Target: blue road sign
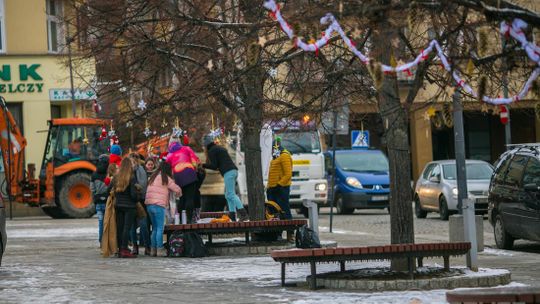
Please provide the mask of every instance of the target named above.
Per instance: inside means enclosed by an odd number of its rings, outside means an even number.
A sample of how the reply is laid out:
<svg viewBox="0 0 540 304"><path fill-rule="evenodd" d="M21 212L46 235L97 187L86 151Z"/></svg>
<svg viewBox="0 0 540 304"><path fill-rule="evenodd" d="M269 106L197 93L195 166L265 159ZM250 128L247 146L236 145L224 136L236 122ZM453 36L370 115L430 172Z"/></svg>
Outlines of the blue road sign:
<svg viewBox="0 0 540 304"><path fill-rule="evenodd" d="M353 149L358 148L362 148L366 149L369 148L370 141L369 140L369 131L352 130L351 133L351 146Z"/></svg>

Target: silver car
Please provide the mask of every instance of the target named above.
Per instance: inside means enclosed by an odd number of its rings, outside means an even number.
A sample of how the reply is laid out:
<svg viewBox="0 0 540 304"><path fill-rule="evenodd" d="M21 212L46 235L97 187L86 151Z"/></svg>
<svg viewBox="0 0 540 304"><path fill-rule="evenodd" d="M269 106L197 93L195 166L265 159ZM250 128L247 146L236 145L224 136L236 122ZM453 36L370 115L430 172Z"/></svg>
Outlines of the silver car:
<svg viewBox="0 0 540 304"><path fill-rule="evenodd" d="M415 214L417 218L425 218L428 212L439 212L441 220L447 220L451 213L457 213L458 209L457 204L457 197L458 193L456 175L456 165L455 160L442 160L428 163L425 167L421 175L416 184L414 196L415 206ZM493 171L493 167L488 162L477 160L466 160L466 167L468 198L475 200L475 210L479 213L486 214L488 207L488 189Z"/></svg>

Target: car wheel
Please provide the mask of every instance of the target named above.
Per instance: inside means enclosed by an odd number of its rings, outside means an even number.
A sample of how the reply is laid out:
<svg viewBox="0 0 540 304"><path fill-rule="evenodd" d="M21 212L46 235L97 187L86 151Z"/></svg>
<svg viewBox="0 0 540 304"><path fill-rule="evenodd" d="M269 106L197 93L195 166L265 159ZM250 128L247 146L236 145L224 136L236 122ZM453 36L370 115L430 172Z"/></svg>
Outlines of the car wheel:
<svg viewBox="0 0 540 304"><path fill-rule="evenodd" d="M449 212L448 207L446 200L444 196L441 196L439 199L439 215L441 220L448 220L449 216Z"/></svg>
<svg viewBox="0 0 540 304"><path fill-rule="evenodd" d="M415 214L417 218L426 218L428 212L422 209L419 197L417 196L416 196L414 201L415 205Z"/></svg>
<svg viewBox="0 0 540 304"><path fill-rule="evenodd" d="M342 196L338 194L336 197L336 204L335 204L337 211L338 214L346 215L347 214L351 214L354 212L354 208L348 208L344 207L344 202Z"/></svg>
<svg viewBox="0 0 540 304"><path fill-rule="evenodd" d="M506 232L502 219L500 215L497 215L495 220L494 233L495 240L496 244L497 247L501 249L512 249L514 241L514 239L511 235Z"/></svg>

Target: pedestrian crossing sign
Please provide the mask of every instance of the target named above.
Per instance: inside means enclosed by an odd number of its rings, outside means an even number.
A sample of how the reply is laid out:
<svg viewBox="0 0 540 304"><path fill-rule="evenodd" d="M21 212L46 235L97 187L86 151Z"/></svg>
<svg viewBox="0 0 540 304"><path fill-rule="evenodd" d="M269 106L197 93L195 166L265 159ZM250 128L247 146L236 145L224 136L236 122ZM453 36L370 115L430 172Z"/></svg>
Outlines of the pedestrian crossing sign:
<svg viewBox="0 0 540 304"><path fill-rule="evenodd" d="M369 148L369 131L353 130L352 129L351 136L351 147L354 149L365 149Z"/></svg>

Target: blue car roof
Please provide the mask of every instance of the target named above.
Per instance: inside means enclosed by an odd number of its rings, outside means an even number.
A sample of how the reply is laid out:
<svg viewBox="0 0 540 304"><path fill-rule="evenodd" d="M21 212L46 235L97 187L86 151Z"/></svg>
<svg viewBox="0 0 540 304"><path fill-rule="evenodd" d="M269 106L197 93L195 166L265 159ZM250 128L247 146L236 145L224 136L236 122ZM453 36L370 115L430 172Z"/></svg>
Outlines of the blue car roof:
<svg viewBox="0 0 540 304"><path fill-rule="evenodd" d="M345 150L336 150L336 154L355 154L355 153L359 154L372 153L384 153L380 150L374 149L349 149ZM333 151L329 150L324 153L332 155L332 152Z"/></svg>

